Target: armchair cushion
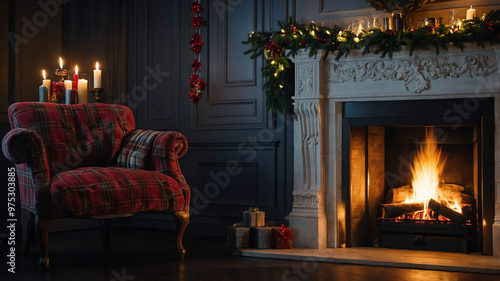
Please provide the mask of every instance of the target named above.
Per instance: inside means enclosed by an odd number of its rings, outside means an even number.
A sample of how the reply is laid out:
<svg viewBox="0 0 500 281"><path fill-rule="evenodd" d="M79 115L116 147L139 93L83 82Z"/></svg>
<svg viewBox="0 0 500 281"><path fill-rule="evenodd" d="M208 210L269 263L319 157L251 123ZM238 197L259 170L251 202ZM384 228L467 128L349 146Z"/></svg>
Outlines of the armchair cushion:
<svg viewBox="0 0 500 281"><path fill-rule="evenodd" d="M133 131L126 140L124 145L119 154L117 161L117 166L121 167L139 169L149 169L149 165L146 164L148 157L147 157L151 150L151 146L155 138L160 132L147 130L147 131L138 129Z"/></svg>
<svg viewBox="0 0 500 281"><path fill-rule="evenodd" d="M55 176L50 187L51 201L51 217L87 217L120 214L128 214L146 211L176 211L183 210L185 205L185 199L178 183L173 178L158 172L125 168L107 167L86 167L60 173Z"/></svg>

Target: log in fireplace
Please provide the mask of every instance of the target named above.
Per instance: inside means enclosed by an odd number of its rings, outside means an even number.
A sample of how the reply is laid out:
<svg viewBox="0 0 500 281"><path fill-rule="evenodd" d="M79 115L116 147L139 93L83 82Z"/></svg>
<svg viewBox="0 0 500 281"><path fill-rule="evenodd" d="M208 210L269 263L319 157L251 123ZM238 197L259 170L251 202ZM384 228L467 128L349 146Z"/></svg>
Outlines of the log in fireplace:
<svg viewBox="0 0 500 281"><path fill-rule="evenodd" d="M344 142L344 200L347 204L346 246L376 246L394 248L463 252L483 251L483 241L491 241L487 234L492 232L481 224L484 217L494 213L493 190L493 159L488 148L493 146L493 99L478 100L478 106L458 123L443 117L447 111L464 103L463 99L448 100L375 102L353 102L344 104L344 136L349 139Z"/></svg>

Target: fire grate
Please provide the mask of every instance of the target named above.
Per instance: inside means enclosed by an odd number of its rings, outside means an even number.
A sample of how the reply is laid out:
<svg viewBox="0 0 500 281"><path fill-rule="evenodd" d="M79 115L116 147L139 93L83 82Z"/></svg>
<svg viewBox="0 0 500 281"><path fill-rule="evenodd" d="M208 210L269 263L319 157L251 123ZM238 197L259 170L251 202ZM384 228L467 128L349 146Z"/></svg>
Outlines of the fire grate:
<svg viewBox="0 0 500 281"><path fill-rule="evenodd" d="M464 252L468 254L472 251L475 251L475 247L476 227L470 222L460 223L448 221L436 220L402 219L377 219L377 225L380 235L379 246L385 248L391 248L421 250L446 251L453 252Z"/></svg>

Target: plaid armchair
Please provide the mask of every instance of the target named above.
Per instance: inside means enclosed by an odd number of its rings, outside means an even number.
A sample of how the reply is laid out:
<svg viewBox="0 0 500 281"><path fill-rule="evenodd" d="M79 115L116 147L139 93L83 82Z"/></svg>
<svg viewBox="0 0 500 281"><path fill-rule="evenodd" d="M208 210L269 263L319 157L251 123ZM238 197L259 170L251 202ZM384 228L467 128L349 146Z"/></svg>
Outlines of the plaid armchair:
<svg viewBox="0 0 500 281"><path fill-rule="evenodd" d="M189 221L190 190L179 168L178 160L187 150L187 142L182 134L175 132L161 132L146 130L136 130L132 111L125 106L104 104L90 104L66 105L46 103L21 102L9 106L9 118L12 130L4 137L2 145L4 155L16 165L19 184L21 207L29 211L30 226L34 217L35 229L41 248L39 265L45 269L49 266L48 228L54 219L65 217L106 219L150 211L172 212L177 218L179 225L177 244L180 258L183 259L185 251L182 244L182 237ZM106 229L110 230L109 220L105 220ZM109 248L109 240L105 239L105 248ZM105 237L110 237L109 233L105 233Z"/></svg>

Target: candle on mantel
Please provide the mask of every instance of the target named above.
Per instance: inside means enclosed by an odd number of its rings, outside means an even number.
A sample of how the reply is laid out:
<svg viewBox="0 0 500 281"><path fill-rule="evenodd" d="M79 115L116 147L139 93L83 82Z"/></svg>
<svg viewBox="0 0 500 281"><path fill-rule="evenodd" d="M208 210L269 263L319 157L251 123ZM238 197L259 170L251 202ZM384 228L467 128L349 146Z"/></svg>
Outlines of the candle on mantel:
<svg viewBox="0 0 500 281"><path fill-rule="evenodd" d="M472 20L476 14L476 9L473 9L471 4L470 9L467 10L466 15L466 20Z"/></svg>
<svg viewBox="0 0 500 281"><path fill-rule="evenodd" d="M45 70L42 71L43 75L43 83L42 85L46 87L47 87L48 91L48 95L50 98L51 88L51 81L50 79L46 79L46 74Z"/></svg>
<svg viewBox="0 0 500 281"><path fill-rule="evenodd" d="M88 101L88 81L85 79L79 79L78 82L78 103L87 103Z"/></svg>
<svg viewBox="0 0 500 281"><path fill-rule="evenodd" d="M94 88L101 88L101 70L99 70L99 65L97 61L96 64L96 69L94 70L93 71L94 84Z"/></svg>
<svg viewBox="0 0 500 281"><path fill-rule="evenodd" d="M75 66L75 71L72 87L73 90L78 90L78 82L79 78L78 71L78 66Z"/></svg>
<svg viewBox="0 0 500 281"><path fill-rule="evenodd" d="M72 86L73 82L70 80L65 80L64 83L65 90L72 90Z"/></svg>

